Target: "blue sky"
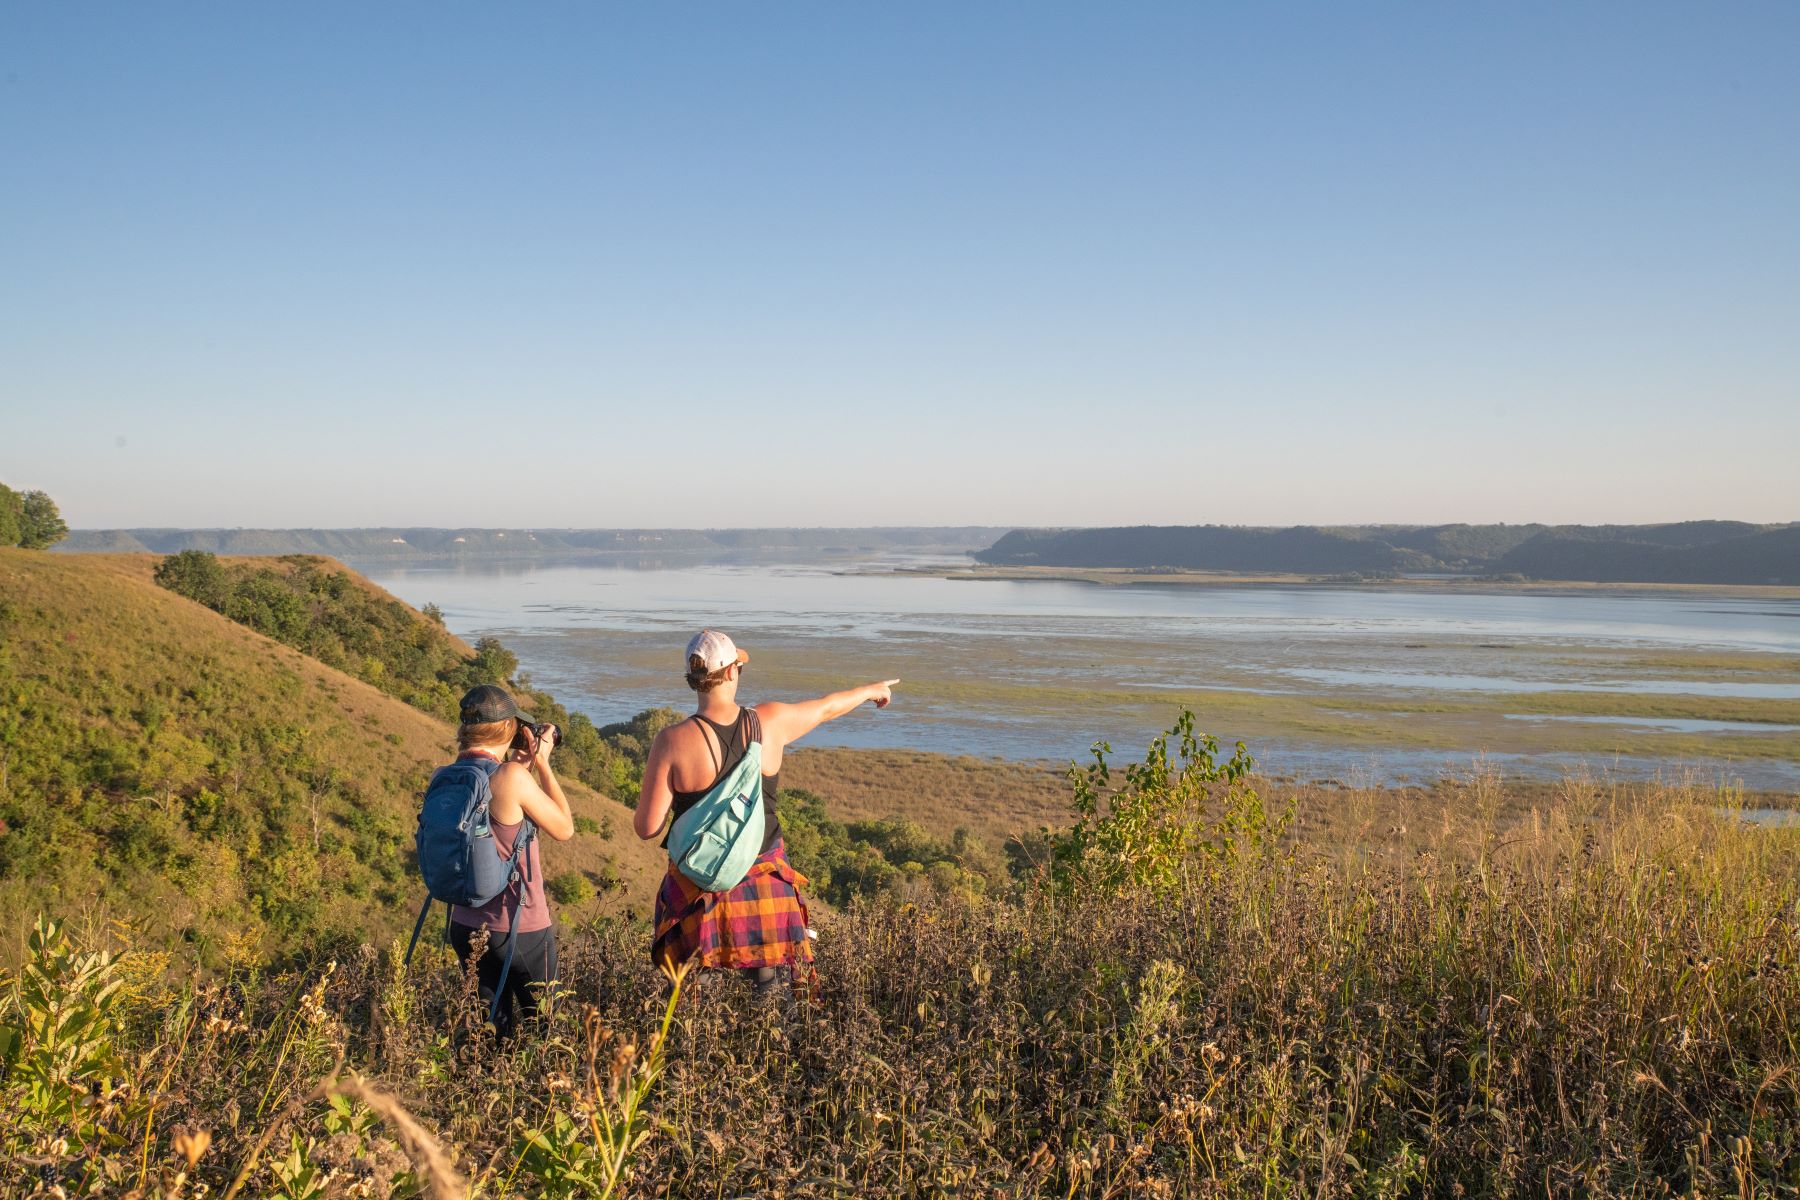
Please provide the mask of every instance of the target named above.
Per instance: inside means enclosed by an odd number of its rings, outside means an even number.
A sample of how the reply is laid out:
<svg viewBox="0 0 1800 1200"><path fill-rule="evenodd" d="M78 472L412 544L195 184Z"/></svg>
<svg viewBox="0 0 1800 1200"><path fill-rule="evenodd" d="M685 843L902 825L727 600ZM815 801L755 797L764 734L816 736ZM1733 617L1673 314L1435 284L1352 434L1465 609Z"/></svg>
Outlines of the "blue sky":
<svg viewBox="0 0 1800 1200"><path fill-rule="evenodd" d="M50 490L75 525L628 525L1800 519L1800 5L1345 4L113 5L0 1L0 480Z"/></svg>

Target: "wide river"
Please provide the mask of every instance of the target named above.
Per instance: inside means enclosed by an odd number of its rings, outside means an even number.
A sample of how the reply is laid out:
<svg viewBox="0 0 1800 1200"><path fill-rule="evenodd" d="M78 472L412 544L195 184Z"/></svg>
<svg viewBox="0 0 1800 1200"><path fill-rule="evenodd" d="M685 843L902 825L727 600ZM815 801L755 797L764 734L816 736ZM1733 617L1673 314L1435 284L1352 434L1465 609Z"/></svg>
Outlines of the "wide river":
<svg viewBox="0 0 1800 1200"><path fill-rule="evenodd" d="M1076 759L1103 738L1129 758L1186 703L1224 741L1244 737L1265 769L1288 776L1368 782L1417 781L1469 771L1479 758L1505 772L1547 777L1571 773L1737 778L1758 789L1800 790L1800 600L1672 591L1576 595L1461 590L1101 584L939 577L925 560L851 564L364 566L369 576L411 604L437 603L454 633L501 637L533 680L603 725L652 706L687 706L680 659L686 639L703 625L725 629L751 654L746 693L783 700L885 676L904 680L889 711L865 710L818 731L811 744L906 748L1022 759Z"/></svg>

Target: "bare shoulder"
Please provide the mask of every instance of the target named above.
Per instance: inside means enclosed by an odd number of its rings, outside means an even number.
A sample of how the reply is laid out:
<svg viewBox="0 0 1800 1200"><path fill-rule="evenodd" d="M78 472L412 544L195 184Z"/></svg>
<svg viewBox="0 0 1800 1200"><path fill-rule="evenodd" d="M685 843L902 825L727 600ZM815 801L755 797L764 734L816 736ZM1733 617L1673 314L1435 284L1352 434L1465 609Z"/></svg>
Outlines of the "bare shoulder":
<svg viewBox="0 0 1800 1200"><path fill-rule="evenodd" d="M667 753L687 740L699 734L694 721L687 719L683 720L662 729L653 737L649 753Z"/></svg>
<svg viewBox="0 0 1800 1200"><path fill-rule="evenodd" d="M491 776L490 788L496 795L513 793L526 780L530 778L529 769L521 763L509 761L501 765Z"/></svg>
<svg viewBox="0 0 1800 1200"><path fill-rule="evenodd" d="M789 718L798 706L784 702L772 701L765 701L754 705L753 709L762 727L765 741L784 739L787 733L786 725Z"/></svg>

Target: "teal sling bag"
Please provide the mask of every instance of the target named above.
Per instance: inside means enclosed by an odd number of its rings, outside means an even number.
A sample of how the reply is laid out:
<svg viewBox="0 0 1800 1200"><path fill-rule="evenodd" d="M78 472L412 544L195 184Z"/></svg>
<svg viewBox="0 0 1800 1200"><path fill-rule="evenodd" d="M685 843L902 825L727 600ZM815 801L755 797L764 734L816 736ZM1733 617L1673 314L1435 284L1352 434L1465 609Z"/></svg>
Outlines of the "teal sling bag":
<svg viewBox="0 0 1800 1200"><path fill-rule="evenodd" d="M765 831L760 740L752 740L739 763L671 824L667 842L668 854L678 870L706 892L725 892L742 881L761 853Z"/></svg>

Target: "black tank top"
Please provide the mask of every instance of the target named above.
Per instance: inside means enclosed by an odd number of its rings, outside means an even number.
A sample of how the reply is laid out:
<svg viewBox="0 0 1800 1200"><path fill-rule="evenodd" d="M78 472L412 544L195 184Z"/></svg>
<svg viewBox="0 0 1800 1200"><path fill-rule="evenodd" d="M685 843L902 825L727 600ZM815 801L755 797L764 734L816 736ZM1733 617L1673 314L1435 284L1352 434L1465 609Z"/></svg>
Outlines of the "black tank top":
<svg viewBox="0 0 1800 1200"><path fill-rule="evenodd" d="M687 792L674 789L670 817L671 822L690 808L741 762L751 742L763 740L759 717L751 707L741 707L739 717L730 725L722 725L696 713L694 719L710 726L716 736L722 757L713 781L703 790ZM781 830L775 807L779 786L779 771L774 775L762 775L762 788L765 819L765 833L760 852L766 853L780 836ZM667 849L667 833L661 845Z"/></svg>

